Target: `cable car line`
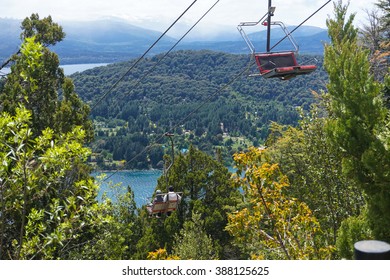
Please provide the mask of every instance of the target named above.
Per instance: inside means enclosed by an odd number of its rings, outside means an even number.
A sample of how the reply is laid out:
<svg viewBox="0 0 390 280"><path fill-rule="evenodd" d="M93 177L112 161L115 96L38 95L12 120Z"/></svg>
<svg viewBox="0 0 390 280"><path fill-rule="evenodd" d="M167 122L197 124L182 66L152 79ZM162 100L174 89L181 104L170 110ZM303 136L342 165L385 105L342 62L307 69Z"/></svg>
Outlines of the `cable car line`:
<svg viewBox="0 0 390 280"><path fill-rule="evenodd" d="M212 98L226 89L232 84L239 78L249 71L251 67L256 63L252 60L253 56L250 56L250 60L243 70L236 74L229 82L222 86L212 94L202 103L181 120L175 125L171 127L169 131L166 132L154 140L154 143L145 147L142 151L137 154L125 163L130 163L146 152L150 151L153 146L161 145L157 143L164 138L168 134L173 133L175 129L179 128L187 120L209 102ZM121 167L123 168L118 169L102 180L104 182L109 179L117 173L125 168L126 166Z"/></svg>
<svg viewBox="0 0 390 280"><path fill-rule="evenodd" d="M317 69L317 65L306 65L299 64L295 56L298 53L299 47L291 35L296 30L328 4L332 1L329 0L290 32L287 29L283 22L279 21L272 21L271 19L274 14L276 8L272 4L272 0L268 0L268 11L259 21L253 22L241 22L237 27L241 35L251 51L256 61L260 73L249 75L252 76L261 76L265 78L278 78L282 80L288 80L297 76L309 74ZM256 53L254 45L244 30L244 27L252 27L256 26L260 23L267 28L266 52ZM271 38L271 25L276 25L280 26L285 34L285 36L271 48L270 46ZM277 51L273 52L271 51L285 39L288 38L294 49L285 51Z"/></svg>
<svg viewBox="0 0 390 280"><path fill-rule="evenodd" d="M196 26L219 2L221 0L217 0L191 27L171 48L167 51L161 59L159 59L149 71L139 79L133 87L134 88L151 73L164 58L184 39ZM132 162L140 156L145 153L149 151L153 146L159 145L158 142L163 139L168 132L166 132L155 140L153 144L146 146L142 151L137 154L127 162L127 164ZM125 76L134 68L135 64L138 63L145 54L133 64L131 68L112 86L108 92L104 94L102 98L91 108L91 111L100 103ZM102 180L106 181L116 174L118 172L126 167L126 164L122 168L118 169L107 177ZM190 113L190 115L194 114L198 110L208 101L211 97L206 100L206 102L200 106ZM185 12L196 2L195 0L187 9ZM182 124L178 124L175 128L179 127ZM184 120L184 121L190 117L188 115ZM219 92L215 92L212 96L218 93ZM150 47L147 52L152 48ZM177 19L175 23L179 20ZM170 28L174 25L172 24ZM167 33L168 29L165 33L163 34ZM179 18L184 14L183 13ZM129 94L132 92L128 93Z"/></svg>
<svg viewBox="0 0 390 280"><path fill-rule="evenodd" d="M140 152L130 159L127 164L132 162L140 156L145 153L149 151L153 146L159 145L159 141L163 139L166 135L174 132L178 128L182 125L194 114L198 111L204 106L215 96L227 88L252 67L257 61L252 61L253 55L251 55L251 58L246 67L232 78L229 82L222 86L216 91L205 99L203 103L202 103L187 115L175 125L171 127L168 131L156 138L152 144L147 146ZM220 0L217 0L211 8L189 29L176 43L169 51L165 53L163 57L144 75L136 82L133 88L136 86L152 72L156 67L181 41L214 7ZM317 13L332 0L328 0L325 4L318 9L311 15L307 18L299 25L290 32L269 50L269 52L278 45L282 41L288 37L308 20ZM118 169L103 180L106 181L113 176L118 172L126 167L126 163L121 169ZM133 67L121 78L121 79L130 72ZM120 82L118 81L115 86ZM141 59L136 62L138 63ZM150 47L148 51L151 49Z"/></svg>
<svg viewBox="0 0 390 280"><path fill-rule="evenodd" d="M290 32L281 39L272 47L268 50L270 51L272 50L277 46L289 36L300 27L305 23L312 17L325 7L328 4L333 0L329 0L319 8L313 13L297 26Z"/></svg>
<svg viewBox="0 0 390 280"><path fill-rule="evenodd" d="M131 94L132 91L151 73L166 56L185 38L196 26L218 3L221 0L217 0L198 20L198 21L194 23L190 29L171 47L153 66L149 71L148 71L140 78L138 80L134 85L130 91L127 95Z"/></svg>
<svg viewBox="0 0 390 280"><path fill-rule="evenodd" d="M109 88L95 104L91 107L91 111L93 111L97 106L101 102L105 99L107 95L111 93L114 88L132 71L135 67L147 54L167 33L187 12L197 1L198 0L194 0L178 18L169 26L153 44L144 52L142 56L138 58L126 72Z"/></svg>

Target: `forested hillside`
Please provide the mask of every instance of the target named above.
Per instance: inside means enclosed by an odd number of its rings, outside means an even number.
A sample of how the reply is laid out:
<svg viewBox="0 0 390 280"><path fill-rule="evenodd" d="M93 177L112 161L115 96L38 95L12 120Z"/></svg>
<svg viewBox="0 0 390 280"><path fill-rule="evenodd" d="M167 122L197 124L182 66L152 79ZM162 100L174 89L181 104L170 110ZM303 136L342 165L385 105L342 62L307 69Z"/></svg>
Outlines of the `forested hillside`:
<svg viewBox="0 0 390 280"><path fill-rule="evenodd" d="M131 64L116 64L74 76L76 87L72 79L63 75L58 56L48 48L61 41L65 35L61 27L48 17L41 20L36 13L23 21L21 49L11 57L11 72L0 80L0 259L15 260L47 259L52 260L123 260L144 259L155 260L178 259L184 260L249 259L255 260L332 259L353 259L355 242L363 240L378 240L390 243L390 105L390 79L389 70L390 40L389 1L377 1L382 11L379 24L361 31L354 27L354 14L347 16L348 6L339 1L334 5L334 17L327 20L331 43L325 46L323 65L325 70L284 82L242 77L231 83L233 77L248 65L248 57L204 51L176 53L166 60L136 88L133 84L158 57L147 59L108 95L103 95ZM174 188L181 196L181 202L171 208L160 209L161 214L147 211L154 203L136 208L132 186L114 185L114 197L97 196L103 179L93 177L89 159L99 156L104 166L104 157L126 158L128 165L136 152L141 158L135 165L140 168L158 165L168 141L152 142L167 131L175 132L176 149L174 162L165 156L164 162L171 167L157 182L156 191ZM236 171L233 175L224 164L221 151L214 155L214 148L230 154L229 146L240 151L233 155ZM310 89L317 90L315 103ZM138 152L148 144L148 153ZM176 150L188 147L185 153Z"/></svg>
<svg viewBox="0 0 390 280"><path fill-rule="evenodd" d="M233 153L242 148L263 143L268 134L268 129L271 121L286 124L296 125L298 118L297 105L307 110L314 99L312 91L318 92L324 89L327 77L322 67L322 56L299 56L302 63L316 64L319 69L312 74L299 77L286 81L247 76L258 71L248 55L235 55L205 50L201 51L182 51L174 52L160 62L153 71L148 72L161 59L162 54L144 60L133 70L101 102L97 102L135 61L130 61L93 69L72 75L76 90L81 97L92 106L97 103L91 113L95 123L96 140L93 145L93 149L98 155L99 164L111 159L130 161L140 151L155 141L156 137L166 132L176 133L175 141L178 149L188 149L191 143L212 155L218 147L222 150L225 159L229 164ZM151 153L129 163L128 168L140 168L157 167L163 153L161 144L152 149ZM247 67L247 72L232 83L233 79ZM150 73L144 78L145 73Z"/></svg>

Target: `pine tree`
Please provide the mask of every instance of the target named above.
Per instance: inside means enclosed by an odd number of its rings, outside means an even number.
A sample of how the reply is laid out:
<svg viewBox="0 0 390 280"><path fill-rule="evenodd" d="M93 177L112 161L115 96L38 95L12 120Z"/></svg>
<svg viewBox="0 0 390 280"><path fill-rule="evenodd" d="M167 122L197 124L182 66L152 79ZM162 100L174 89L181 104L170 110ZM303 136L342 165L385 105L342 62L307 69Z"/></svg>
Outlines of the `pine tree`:
<svg viewBox="0 0 390 280"><path fill-rule="evenodd" d="M204 229L202 220L200 214L194 213L192 215L192 220L185 222L183 228L180 233L175 235L175 238L173 248L173 255L183 260L209 260L218 259L217 253L213 245L213 241L210 236L208 236Z"/></svg>
<svg viewBox="0 0 390 280"><path fill-rule="evenodd" d="M390 188L390 169L389 130L387 124L389 113L383 103L382 97L384 85L376 81L370 73L369 52L357 44L357 30L353 25L354 14L346 19L347 6L343 6L340 0L335 6L335 19L328 19L327 24L332 44L325 46L325 68L329 75L328 92L330 97L329 118L326 126L327 132L334 145L339 148L343 156L343 171L365 192L368 206L368 218L375 237L386 241L390 241Z"/></svg>

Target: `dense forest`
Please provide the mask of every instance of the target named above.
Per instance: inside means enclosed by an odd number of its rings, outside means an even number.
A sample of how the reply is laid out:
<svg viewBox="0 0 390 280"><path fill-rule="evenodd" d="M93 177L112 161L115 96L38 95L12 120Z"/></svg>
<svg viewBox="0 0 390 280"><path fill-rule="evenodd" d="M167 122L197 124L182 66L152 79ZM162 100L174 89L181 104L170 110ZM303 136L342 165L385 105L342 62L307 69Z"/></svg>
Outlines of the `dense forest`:
<svg viewBox="0 0 390 280"><path fill-rule="evenodd" d="M283 124L296 125L299 117L297 106L307 111L315 99L311 91L319 92L324 89L327 76L322 65L323 57L303 55L299 57L301 63L315 63L319 69L311 75L298 77L283 83L278 80L247 76L258 71L248 55L236 55L204 50L205 51L177 51L162 60L163 54L145 59L110 92L110 88L133 65L134 61L126 62L93 69L72 75L77 93L94 108L91 113L95 126L95 141L92 146L96 161L101 169L117 168L112 162L127 161L126 169L140 169L161 167L164 143L155 139L165 132L174 133L177 149L186 150L193 145L210 154L214 154L216 149L220 149L227 165L232 164L232 155L240 149L264 143L269 131L269 124L273 121ZM133 157L153 143L158 144L146 154L133 161ZM234 80L241 71L248 69L245 74ZM111 93L99 102L107 92Z"/></svg>
<svg viewBox="0 0 390 280"><path fill-rule="evenodd" d="M36 13L22 22L21 49L11 58L11 73L0 80L0 259L97 259L202 260L227 259L353 259L353 245L357 240L374 239L390 242L390 144L389 109L390 81L389 68L390 40L389 1L380 1L373 21L360 31L354 25L354 14L347 16L348 6L339 1L334 6L334 16L326 21L331 42L324 47L323 71L286 82L243 78L229 84L231 77L248 63L248 58L205 51L176 53L162 65L166 70L155 72L140 84L142 91L124 82L98 104L98 99L121 74L123 67L117 64L69 78L64 75L57 55L47 48L61 42L65 35L61 27L49 17L41 19ZM137 209L131 186L114 185L118 197L97 199L101 179L91 176L92 167L89 161L93 156L91 145L119 159L121 154L138 152L137 142L157 148L154 154L148 153L148 164L166 153L150 143L152 135L172 130L181 137L188 132L188 151L184 154L177 151L174 163L164 159L171 167L165 177L159 179L156 189L165 190L171 185L182 194L182 200L177 210L160 218L150 217L144 206ZM251 141L248 147L234 153L235 175L226 168L220 148L214 157L200 138L240 135ZM187 121L179 121L203 101L207 104ZM194 65L185 64L190 70L179 70L180 63L192 60ZM219 108L236 111L236 118L229 119L231 112L226 113ZM227 90L219 92L220 84L228 84ZM105 72L105 76L97 76L94 71ZM83 90L82 98L76 92L76 88ZM274 112L276 119L268 115L269 110ZM143 61L150 64L156 56ZM315 80L317 74L328 78ZM137 78L145 72L139 70Z"/></svg>

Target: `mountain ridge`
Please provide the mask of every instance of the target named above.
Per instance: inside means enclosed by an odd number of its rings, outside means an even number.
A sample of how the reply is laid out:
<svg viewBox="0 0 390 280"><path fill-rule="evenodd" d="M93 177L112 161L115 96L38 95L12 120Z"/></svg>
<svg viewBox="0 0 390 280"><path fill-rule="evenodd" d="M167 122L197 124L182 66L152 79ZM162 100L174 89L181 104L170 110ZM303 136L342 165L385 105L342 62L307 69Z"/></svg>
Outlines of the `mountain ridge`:
<svg viewBox="0 0 390 280"><path fill-rule="evenodd" d="M158 31L148 29L131 24L124 20L110 18L91 21L64 21L59 23L63 28L66 35L65 39L52 48L59 56L62 64L89 63L97 63L102 62L106 63L124 61L134 58L142 54L162 33ZM237 54L250 53L248 48L238 32L226 31L217 34L210 39L196 40L186 38L177 46L175 50L197 50L206 49ZM0 60L4 61L18 49L20 44L20 31L21 20L0 18ZM327 31L321 28L310 26L302 26L293 34L300 47L301 52L311 54L323 54L323 41L328 41ZM168 51L178 39L165 35L158 44L153 48L149 54L151 56ZM265 30L248 34L253 39L258 52L263 52L265 45ZM278 40L284 36L283 30L275 29L273 33L273 41ZM287 39L279 47L292 49ZM294 26L287 27L292 30Z"/></svg>

